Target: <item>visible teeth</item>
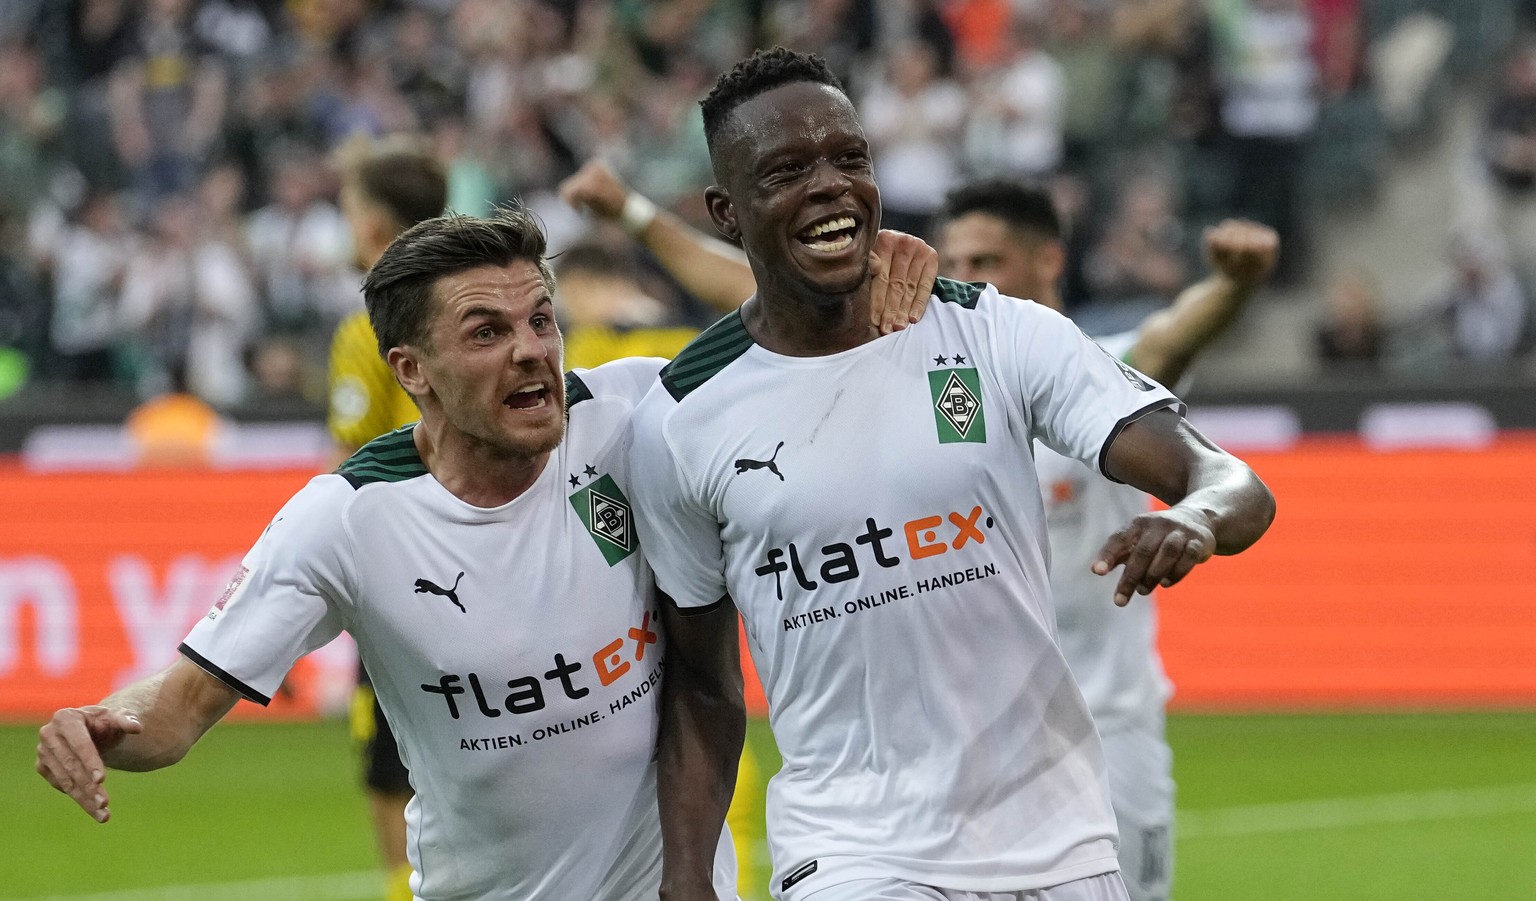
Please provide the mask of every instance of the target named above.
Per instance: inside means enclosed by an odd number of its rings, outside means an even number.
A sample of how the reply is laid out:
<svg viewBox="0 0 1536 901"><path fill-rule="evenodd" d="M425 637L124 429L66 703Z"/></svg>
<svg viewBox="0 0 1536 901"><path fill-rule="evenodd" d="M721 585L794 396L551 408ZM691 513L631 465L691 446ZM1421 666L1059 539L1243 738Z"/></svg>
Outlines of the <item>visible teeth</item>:
<svg viewBox="0 0 1536 901"><path fill-rule="evenodd" d="M832 231L855 228L856 222L851 216L844 216L815 226L803 232L807 238L814 238L822 234Z"/></svg>

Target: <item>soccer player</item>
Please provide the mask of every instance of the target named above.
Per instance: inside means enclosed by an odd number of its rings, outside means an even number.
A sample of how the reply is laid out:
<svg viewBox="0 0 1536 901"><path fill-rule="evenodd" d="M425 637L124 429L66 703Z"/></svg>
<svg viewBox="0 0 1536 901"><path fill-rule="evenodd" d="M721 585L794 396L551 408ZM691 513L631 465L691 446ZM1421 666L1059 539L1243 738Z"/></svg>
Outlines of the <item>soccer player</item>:
<svg viewBox="0 0 1536 901"><path fill-rule="evenodd" d="M1123 898L1101 749L1091 720L1054 638L1046 572L1044 517L1030 451L1033 437L1167 501L1170 509L1140 514L1109 537L1093 566L1099 574L1124 566L1113 592L1116 604L1180 580L1213 553L1234 554L1257 540L1273 517L1273 498L1248 468L1194 432L1168 391L1103 352L1059 314L982 288L940 279L933 308L912 328L883 337L867 323L868 250L881 214L868 148L849 98L820 60L780 49L755 55L721 78L703 106L716 183L706 194L715 227L746 250L759 292L670 363L636 412L631 456L634 500L660 587L669 649L659 752L664 851L663 899L708 898L712 842L726 809L743 731L734 615L741 610L785 764L770 786L768 809L776 897L797 900L957 898L968 891L1053 900Z"/></svg>
<svg viewBox="0 0 1536 901"><path fill-rule="evenodd" d="M442 214L447 200L447 176L443 165L425 150L405 141L353 143L341 154L342 184L339 201L353 237L354 262L364 273L380 258L389 244L409 227ZM359 310L341 322L332 338L328 370L329 394L327 425L335 445L335 462L339 465L369 441L420 418L419 411L382 358L366 310ZM379 705L366 669L361 664L350 710L351 732L361 751L363 776L377 843L387 872L386 901L410 901L410 870L406 850L405 808L412 795L408 772L401 760L394 734Z"/></svg>
<svg viewBox="0 0 1536 901"><path fill-rule="evenodd" d="M421 422L368 443L336 472L311 479L275 516L224 593L187 637L175 664L93 706L60 710L41 731L37 770L100 822L109 818L104 768L146 770L173 764L242 697L265 704L295 660L347 630L355 637L401 746L416 793L406 810L413 892L420 899L652 901L656 896L661 860L653 756L662 655L652 577L629 509L628 418L662 361L628 360L564 377L543 235L527 215L511 211L491 220L447 216L417 225L395 241L371 269L364 288L370 319L392 372L420 409ZM713 879L722 898L735 897L727 840Z"/></svg>
<svg viewBox="0 0 1536 901"><path fill-rule="evenodd" d="M1156 616L1151 597L1120 610L1109 605L1104 580L1091 571L1102 542L1121 525L1149 508L1147 496L1037 442L1034 460L1045 505L1058 640L1099 732L1106 760L1111 800L1119 831L1120 869L1132 901L1164 901L1169 895L1173 858L1174 792L1171 751L1165 736L1164 707L1171 691L1156 648ZM958 280L992 283L1002 295L1031 299L1056 311L1064 309L1058 289L1065 258L1062 228L1050 196L1039 187L1003 180L990 180L965 185L949 194L940 231L941 271ZM1253 222L1229 219L1206 233L1203 244L1214 274L1182 291L1171 306L1150 316L1134 330L1095 339L1111 354L1162 384L1176 385L1194 358L1231 322L1274 267L1279 247L1275 230Z"/></svg>

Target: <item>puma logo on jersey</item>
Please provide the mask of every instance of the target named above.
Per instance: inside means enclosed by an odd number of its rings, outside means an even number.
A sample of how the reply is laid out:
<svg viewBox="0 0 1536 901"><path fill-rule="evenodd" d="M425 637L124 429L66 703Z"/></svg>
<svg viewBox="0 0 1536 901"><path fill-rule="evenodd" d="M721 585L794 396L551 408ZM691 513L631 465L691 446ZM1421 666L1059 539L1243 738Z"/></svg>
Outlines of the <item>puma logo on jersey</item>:
<svg viewBox="0 0 1536 901"><path fill-rule="evenodd" d="M461 571L455 581L452 588L444 589L427 579L423 578L416 579L414 593L427 593L445 597L463 612L468 612L457 596L456 590L460 580L465 573Z"/></svg>
<svg viewBox="0 0 1536 901"><path fill-rule="evenodd" d="M737 459L734 463L736 474L741 474L751 470L766 468L784 482L784 477L777 467L775 462L778 453L784 445L784 441L780 441L769 460L761 461L745 458Z"/></svg>

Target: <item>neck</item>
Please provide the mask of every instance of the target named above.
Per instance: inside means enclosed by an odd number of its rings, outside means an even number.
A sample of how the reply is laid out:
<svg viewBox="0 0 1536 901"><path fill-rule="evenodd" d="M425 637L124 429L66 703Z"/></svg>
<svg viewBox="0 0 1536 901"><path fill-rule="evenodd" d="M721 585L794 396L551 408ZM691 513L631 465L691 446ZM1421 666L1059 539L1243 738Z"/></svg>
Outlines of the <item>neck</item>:
<svg viewBox="0 0 1536 901"><path fill-rule="evenodd" d="M441 485L465 503L482 508L494 508L510 502L528 490L542 472L550 456L548 451L530 457L506 451L467 435L438 418L425 416L414 432L414 442L426 468Z"/></svg>
<svg viewBox="0 0 1536 901"><path fill-rule="evenodd" d="M782 355L808 357L829 355L861 345L879 337L879 331L870 321L870 284L867 278L856 290L844 295L819 295L805 296L785 291L762 290L742 307L742 319L752 339L768 350Z"/></svg>

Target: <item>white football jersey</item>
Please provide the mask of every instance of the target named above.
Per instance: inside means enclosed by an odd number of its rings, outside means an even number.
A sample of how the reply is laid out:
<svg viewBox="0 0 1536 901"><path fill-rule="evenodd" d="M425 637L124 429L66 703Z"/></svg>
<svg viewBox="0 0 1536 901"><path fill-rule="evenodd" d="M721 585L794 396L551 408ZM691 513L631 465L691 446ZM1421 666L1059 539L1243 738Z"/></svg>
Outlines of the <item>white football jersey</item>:
<svg viewBox="0 0 1536 901"><path fill-rule="evenodd" d="M774 354L753 342L737 313L722 319L678 356L636 411L632 465L633 496L659 585L683 607L708 607L729 593L742 613L785 764L769 787L768 819L776 893L787 898L852 879L893 876L950 889L997 892L1037 888L1115 870L1115 832L1097 733L1057 646L1048 583L1044 515L1030 450L1035 437L1085 460L1100 460L1120 428L1149 411L1178 404L1172 394L1109 357L1065 318L1041 306L1000 297L995 290L940 279L926 316L911 328L834 355L804 358Z"/></svg>
<svg viewBox="0 0 1536 901"><path fill-rule="evenodd" d="M664 360L627 360L567 376L568 433L532 486L515 500L495 508L477 508L452 495L424 468L410 426L372 441L335 473L316 477L279 512L245 560L233 585L184 641L183 653L251 700L265 704L296 659L347 630L355 637L381 705L395 731L416 792L406 811L414 894L423 899L655 900L661 869L653 754L662 656L653 579L629 508L629 416ZM721 866L722 897L734 898L734 868Z"/></svg>
<svg viewBox="0 0 1536 901"><path fill-rule="evenodd" d="M1037 443L1036 465L1044 500L1051 551L1051 587L1056 606L1060 645L1101 734L1158 722L1171 689L1156 648L1156 610L1154 595L1136 597L1124 608L1115 607L1112 594L1120 576L1119 570L1103 577L1093 574L1090 568L1108 537L1151 508L1148 496L1133 487L1110 480L1084 464ZM1107 352L1124 361L1139 334L1132 331L1095 339Z"/></svg>

